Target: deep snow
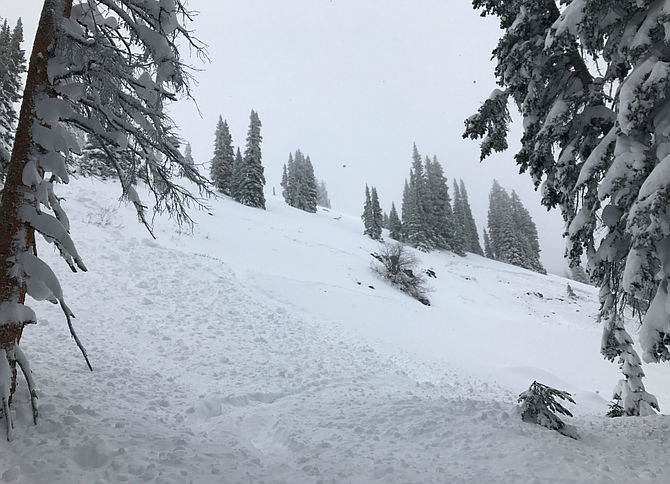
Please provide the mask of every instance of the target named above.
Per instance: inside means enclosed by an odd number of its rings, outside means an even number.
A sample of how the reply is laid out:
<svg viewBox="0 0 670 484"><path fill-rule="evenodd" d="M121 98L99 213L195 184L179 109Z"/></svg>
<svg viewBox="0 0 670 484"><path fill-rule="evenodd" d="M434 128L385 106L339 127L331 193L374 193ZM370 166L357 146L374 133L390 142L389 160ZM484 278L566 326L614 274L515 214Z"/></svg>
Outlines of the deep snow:
<svg viewBox="0 0 670 484"><path fill-rule="evenodd" d="M21 345L30 359L38 387L40 421L32 425L28 392L23 382L13 404L15 423L12 442L0 442L0 480L17 483L360 483L615 483L670 482L667 466L669 421L666 416L608 419L603 416L620 372L599 356L600 329L595 325L596 289L570 281L578 299L568 298L565 278L540 275L472 255L462 258L444 253L418 254L423 266L436 270L429 308L377 280L368 269L376 243L363 236L360 218L324 210L312 215L288 207L278 198L269 197L267 211L248 208L224 198L210 201L210 211L193 213L198 224L192 233L163 218L156 218L156 241L137 222L132 209L117 202L118 185L83 178L57 190L71 219L72 235L89 272L72 274L48 244L40 243L39 251L59 276L80 337L87 348L95 371L89 373L56 306L35 302L39 325L27 328ZM535 380L572 393L578 405L569 405L580 442L520 421L515 397ZM662 410L670 409L670 372L667 366L645 366L647 389L658 397Z"/></svg>

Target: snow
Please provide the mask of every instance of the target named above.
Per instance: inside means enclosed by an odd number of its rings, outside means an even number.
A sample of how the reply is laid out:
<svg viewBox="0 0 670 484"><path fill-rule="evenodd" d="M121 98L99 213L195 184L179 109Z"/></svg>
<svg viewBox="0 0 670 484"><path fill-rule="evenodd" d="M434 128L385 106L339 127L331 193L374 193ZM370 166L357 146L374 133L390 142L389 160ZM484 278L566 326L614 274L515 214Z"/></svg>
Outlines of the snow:
<svg viewBox="0 0 670 484"><path fill-rule="evenodd" d="M53 268L77 317L78 334L88 350L95 372L87 371L57 306L34 302L38 324L27 327L20 345L30 361L39 399L40 420L33 426L29 392L22 377L12 405L15 423L11 442L0 441L0 477L7 482L35 484L127 482L180 483L521 483L643 483L668 481L668 417L605 419L604 412L621 372L598 354L601 332L594 322L598 308L596 288L569 281L578 298L567 298L565 278L541 275L472 255L462 258L444 253L417 253L423 267L435 270L429 308L378 280L368 268L378 244L364 236L361 218L324 209L313 215L286 206L281 199L267 195L267 211L245 207L225 198L210 201L210 210L193 213L198 224L191 233L163 217L156 217L155 240L137 223L134 208L118 204L119 185L80 178L56 189L70 217L73 239L92 270L73 275L50 246L40 241L38 255ZM572 393L577 405L567 405L575 418L564 418L582 436L578 442L520 419L516 399L534 380ZM662 410L670 409L670 370L665 365L645 366L647 389L657 396Z"/></svg>

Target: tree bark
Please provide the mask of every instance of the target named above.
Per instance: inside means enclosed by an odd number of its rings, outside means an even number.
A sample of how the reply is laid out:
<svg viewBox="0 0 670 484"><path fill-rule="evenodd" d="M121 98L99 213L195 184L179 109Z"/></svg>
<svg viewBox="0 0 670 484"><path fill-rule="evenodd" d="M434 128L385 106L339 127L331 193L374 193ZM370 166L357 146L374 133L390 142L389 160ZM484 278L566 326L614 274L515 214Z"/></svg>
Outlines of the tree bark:
<svg viewBox="0 0 670 484"><path fill-rule="evenodd" d="M54 50L54 35L57 24L64 15L69 16L73 0L45 0L33 46L13 149L0 206L0 303L25 303L26 287L22 279L10 276L10 271L15 263L16 255L34 249L35 239L34 230L21 221L18 214L20 207L27 204L37 207L38 203L34 196L34 188L23 185L23 172L27 163L36 153L37 148L33 142L32 131L37 120L35 110L35 100L39 95L55 96L47 76L47 67ZM23 328L30 321L20 322L7 321L0 314L0 348L7 350L7 355L12 355L14 346L19 343ZM13 394L16 384L16 361L9 356L13 374L11 393Z"/></svg>

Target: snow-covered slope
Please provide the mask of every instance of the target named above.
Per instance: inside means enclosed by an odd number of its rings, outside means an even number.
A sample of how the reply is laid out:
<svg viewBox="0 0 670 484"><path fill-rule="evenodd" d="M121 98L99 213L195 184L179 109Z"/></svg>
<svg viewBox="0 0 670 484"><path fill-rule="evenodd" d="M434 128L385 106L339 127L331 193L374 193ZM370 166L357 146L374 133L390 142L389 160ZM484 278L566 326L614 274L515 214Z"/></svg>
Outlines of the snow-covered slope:
<svg viewBox="0 0 670 484"><path fill-rule="evenodd" d="M270 197L267 211L250 209L226 199L212 200L210 212L193 213L198 224L191 234L168 220L156 219L156 241L136 221L132 210L117 203L118 186L83 179L59 190L72 221L72 234L90 272L73 275L45 243L39 249L57 270L80 337L89 351L95 372L88 372L57 309L47 303L35 304L40 324L26 329L22 345L32 364L39 390L41 419L32 426L27 391L23 383L14 400L14 441L0 443L0 480L19 483L104 483L108 482L203 483L474 483L670 482L666 463L669 422L665 416L613 420L602 417L620 372L598 355L600 331L593 321L597 308L595 289L571 281L578 298L567 298L566 279L535 274L472 255L462 258L443 253L419 254L423 266L436 271L429 308L379 281L368 268L378 244L363 236L360 219L328 210L308 215ZM570 420L582 437L578 442L521 421L515 410L516 396L535 380L572 392L577 403ZM670 408L670 371L666 366L647 368L649 388L664 409Z"/></svg>

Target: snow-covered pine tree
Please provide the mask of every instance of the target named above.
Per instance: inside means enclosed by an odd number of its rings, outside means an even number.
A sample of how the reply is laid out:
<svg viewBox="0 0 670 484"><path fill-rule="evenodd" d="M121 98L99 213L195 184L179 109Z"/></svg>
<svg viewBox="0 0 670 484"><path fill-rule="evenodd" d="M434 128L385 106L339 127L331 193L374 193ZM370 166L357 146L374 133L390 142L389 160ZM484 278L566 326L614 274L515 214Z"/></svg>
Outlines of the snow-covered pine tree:
<svg viewBox="0 0 670 484"><path fill-rule="evenodd" d="M169 2L139 2L128 0L91 0L73 5L72 0L45 0L35 37L17 128L0 209L0 280L0 397L8 438L12 427L8 408L16 383L16 364L20 366L26 377L33 404L33 418L37 419L33 381L28 363L19 345L23 327L36 321L36 314L24 304L26 294L60 304L76 342L86 357L72 326L72 313L64 302L62 289L53 272L36 254L35 230L52 241L73 271L86 269L68 232L70 226L53 188L53 182L68 182L69 178L63 159L71 152L82 153L76 141L65 127L72 126L95 136L117 170L124 198L134 204L141 222L151 230L146 214L146 208L121 167L121 153L130 149L132 163L148 165L152 177L148 185L155 198L155 211L168 211L180 222L190 222L186 206L190 203L201 204L200 199L175 183L172 178L177 169L184 169L186 177L206 191L207 181L191 170L178 149L178 137L164 107L180 93L188 93L188 75L180 59L177 43L182 43L202 51L182 22L190 20L190 15L180 0Z"/></svg>
<svg viewBox="0 0 670 484"><path fill-rule="evenodd" d="M110 161L110 159L104 149L97 137L87 134L85 137L85 142L82 155L76 162L77 167L76 172L86 177L97 177L104 180L118 177L116 167ZM133 185L136 179L135 175L132 171L133 167L133 163L128 159L128 153L119 153L118 156L119 163L124 171L129 177L134 178Z"/></svg>
<svg viewBox="0 0 670 484"><path fill-rule="evenodd" d="M389 232L389 236L393 239L398 241L402 240L402 223L398 215L394 202L392 202L391 211L390 209L388 226Z"/></svg>
<svg viewBox="0 0 670 484"><path fill-rule="evenodd" d="M444 176L442 168L435 155L432 160L426 158L425 166L426 176L426 181L427 203L430 207L428 213L429 219L427 224L434 243L438 249L455 250L454 243L454 222L450 196L447 185L447 181Z"/></svg>
<svg viewBox="0 0 670 484"><path fill-rule="evenodd" d="M331 203L329 198L327 189L325 181L321 180L317 187L317 205L326 208L331 208Z"/></svg>
<svg viewBox="0 0 670 484"><path fill-rule="evenodd" d="M456 180L454 180L453 185L454 194L453 197L453 214L454 226L453 251L458 254L464 256L466 251L469 251L469 247L467 237L466 218L463 200L460 192L460 188Z"/></svg>
<svg viewBox="0 0 670 484"><path fill-rule="evenodd" d="M464 216L465 236L468 249L471 252L480 255L484 255L480 245L478 232L474 218L469 203L466 187L462 179L460 181L460 195L462 203L462 207Z"/></svg>
<svg viewBox="0 0 670 484"><path fill-rule="evenodd" d="M372 217L371 232L370 236L375 240L382 240L383 216L376 188L373 186L371 189L371 215Z"/></svg>
<svg viewBox="0 0 670 484"><path fill-rule="evenodd" d="M250 123L247 136L247 142L243 160L237 181L238 185L235 191L235 200L247 206L258 208L265 209L265 203L264 188L265 184L264 169L262 162L262 158L261 147L262 137L260 133L262 125L260 120L256 112L252 110L250 116Z"/></svg>
<svg viewBox="0 0 670 484"><path fill-rule="evenodd" d="M235 160L235 155L232 143L232 139L227 122L220 115L215 130L214 154L210 164L210 176L217 190L227 195L232 196L231 190L233 167Z"/></svg>
<svg viewBox="0 0 670 484"><path fill-rule="evenodd" d="M533 221L528 211L523 205L515 191L512 191L510 197L510 206L513 220L518 234L518 238L521 244L521 248L524 254L524 267L539 273L546 274L546 271L540 261L540 248L536 225Z"/></svg>
<svg viewBox="0 0 670 484"><path fill-rule="evenodd" d="M669 27L668 13L662 2L616 0L609 2L570 1L560 10L555 0L474 0L474 8L482 8L484 15L497 15L504 33L494 53L498 64L495 72L500 86L466 123L465 137L482 138L481 158L507 148L506 137L510 120L507 104L509 98L519 107L524 120L524 133L516 160L522 171L528 171L537 187L542 184L543 205L560 208L566 222L571 264L576 265L585 250L591 276L601 289L599 319L604 328L601 351L607 359L618 361L625 378L616 389L627 415L647 414L658 406L654 397L645 392L640 361L624 325L624 309L630 305L644 316L639 338L646 362L667 360L667 322L670 318L664 299L670 256L670 216L666 213L670 184L665 174L670 162L666 126L670 121L668 90L670 76L666 56ZM654 300L646 311L648 298L656 291Z"/></svg>
<svg viewBox="0 0 670 484"><path fill-rule="evenodd" d="M413 146L413 160L409 180L403 193L402 217L403 235L406 242L423 251L430 251L435 247L429 236L426 220L426 212L425 208L426 198L426 183L424 169L421 157L415 143Z"/></svg>
<svg viewBox="0 0 670 484"><path fill-rule="evenodd" d="M387 212L385 211L383 212L382 223L382 227L388 230L389 224L389 216Z"/></svg>
<svg viewBox="0 0 670 484"><path fill-rule="evenodd" d="M494 258L488 233L484 227L483 231L484 249L484 256L490 259L494 259Z"/></svg>
<svg viewBox="0 0 670 484"><path fill-rule="evenodd" d="M372 239L372 227L373 221L371 196L369 187L366 183L365 189L365 193L364 208L361 218L364 224L364 235L369 235Z"/></svg>
<svg viewBox="0 0 670 484"><path fill-rule="evenodd" d="M230 196L235 200L239 199L240 188L242 184L244 173L244 159L242 155L239 147L237 147L236 153L233 165L230 181Z"/></svg>
<svg viewBox="0 0 670 484"><path fill-rule="evenodd" d="M304 162L301 167L302 188L301 193L301 209L310 213L315 213L317 205L317 184L312 163L311 162L309 155L304 158Z"/></svg>
<svg viewBox="0 0 670 484"><path fill-rule="evenodd" d="M192 147L190 143L186 143L185 147L184 156L185 161L191 166L195 169L195 161L192 155Z"/></svg>
<svg viewBox="0 0 670 484"><path fill-rule="evenodd" d="M17 115L14 106L21 98L21 74L26 71L25 62L25 54L21 46L23 39L23 28L20 18L12 31L6 19L0 27L0 184L4 182L11 155L10 155L13 143L13 135L17 120Z"/></svg>

